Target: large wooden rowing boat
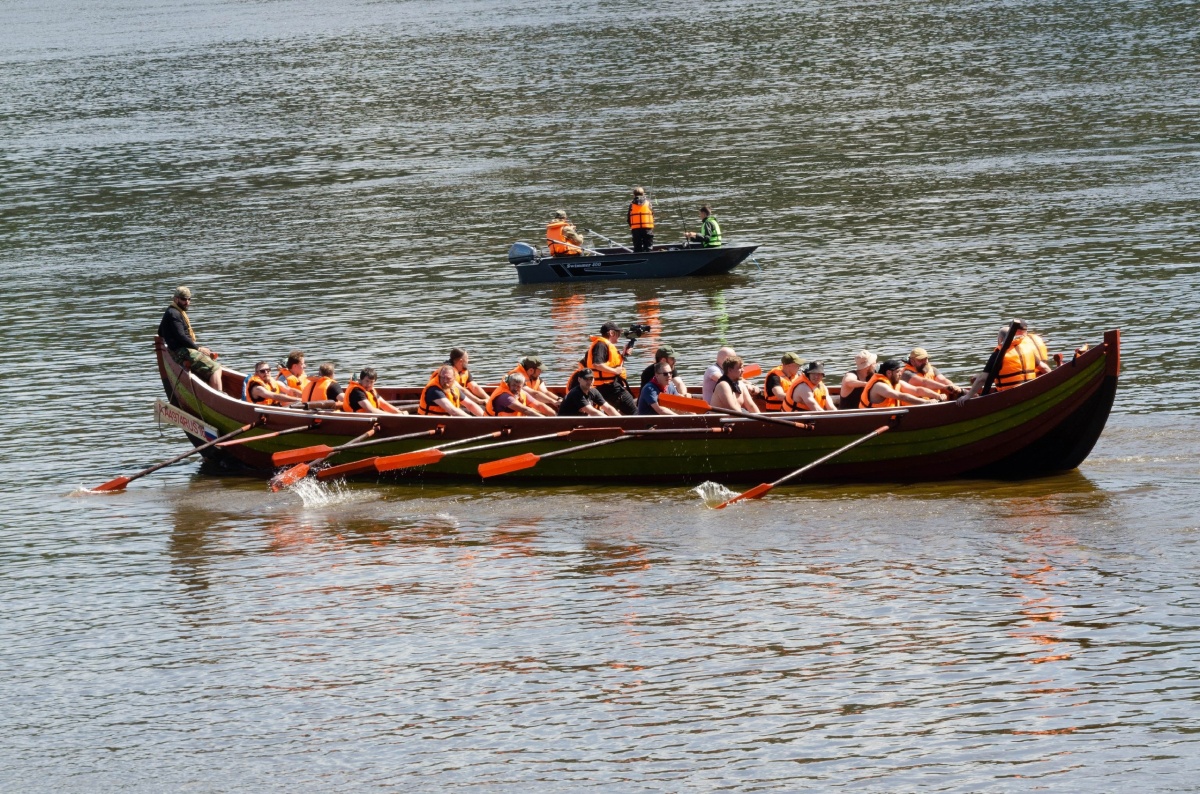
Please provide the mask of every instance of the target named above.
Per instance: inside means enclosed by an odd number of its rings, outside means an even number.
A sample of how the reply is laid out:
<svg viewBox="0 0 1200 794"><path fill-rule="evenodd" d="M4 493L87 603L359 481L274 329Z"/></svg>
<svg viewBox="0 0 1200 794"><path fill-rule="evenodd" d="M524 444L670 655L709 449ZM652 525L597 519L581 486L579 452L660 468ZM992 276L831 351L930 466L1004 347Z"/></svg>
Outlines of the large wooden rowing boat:
<svg viewBox="0 0 1200 794"><path fill-rule="evenodd" d="M199 446L203 425L219 435L262 419L249 436L319 423L313 429L203 452L221 463L270 475L273 453L319 444L333 447L359 436L377 420L377 439L433 430L436 436L382 443L343 453L329 462L339 464L374 456L389 456L500 431L509 442L581 427L679 431L666 434L648 434L554 458L554 462L504 475L499 483L584 482L690 483L711 479L732 483L769 481L814 460L885 424L891 430L814 469L804 481L883 482L925 481L964 477L1028 478L1074 469L1087 457L1104 428L1114 400L1119 372L1119 330L1106 332L1103 343L1076 355L1052 372L1010 390L975 398L962 405L952 402L914 407L779 415L807 422L811 430L716 414L668 416L513 418L455 418L409 415L380 416L258 407L239 399L242 377L226 370L223 392L218 392L180 368L157 338L155 345L162 380L171 406L197 419L188 436ZM395 472L397 479L443 478L479 482L478 465L520 453L543 454L580 445L579 438L566 437L475 451L473 445L432 465ZM379 389L388 400L416 400L418 388Z"/></svg>

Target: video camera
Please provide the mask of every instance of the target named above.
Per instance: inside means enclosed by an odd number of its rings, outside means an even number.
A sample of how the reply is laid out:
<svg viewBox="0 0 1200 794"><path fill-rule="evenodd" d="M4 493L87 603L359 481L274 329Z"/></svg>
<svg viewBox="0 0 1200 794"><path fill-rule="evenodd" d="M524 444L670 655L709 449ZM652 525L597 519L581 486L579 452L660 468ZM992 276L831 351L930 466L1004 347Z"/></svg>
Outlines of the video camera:
<svg viewBox="0 0 1200 794"><path fill-rule="evenodd" d="M635 341L643 335L651 332L652 328L649 324L643 324L633 323L623 332L623 336L631 342Z"/></svg>

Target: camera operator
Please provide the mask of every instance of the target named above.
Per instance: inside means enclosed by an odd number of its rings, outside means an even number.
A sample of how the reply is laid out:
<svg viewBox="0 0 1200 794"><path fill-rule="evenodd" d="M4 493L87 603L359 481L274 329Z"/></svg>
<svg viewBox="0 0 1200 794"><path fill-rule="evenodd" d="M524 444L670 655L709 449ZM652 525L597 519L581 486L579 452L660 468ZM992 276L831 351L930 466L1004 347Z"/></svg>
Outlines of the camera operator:
<svg viewBox="0 0 1200 794"><path fill-rule="evenodd" d="M635 338L629 339L622 352L616 345L622 334L622 329L614 322L610 321L602 324L599 336L590 337L591 345L582 362L583 367L594 371L595 375L594 385L597 391L623 415L633 415L637 413L637 404L628 388L624 361L634 344Z"/></svg>

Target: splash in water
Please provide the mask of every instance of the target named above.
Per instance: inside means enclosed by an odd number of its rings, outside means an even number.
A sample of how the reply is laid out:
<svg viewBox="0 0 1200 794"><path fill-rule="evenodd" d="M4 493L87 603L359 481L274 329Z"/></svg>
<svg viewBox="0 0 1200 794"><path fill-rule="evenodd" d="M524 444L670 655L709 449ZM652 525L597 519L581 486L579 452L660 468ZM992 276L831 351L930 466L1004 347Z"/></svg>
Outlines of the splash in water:
<svg viewBox="0 0 1200 794"><path fill-rule="evenodd" d="M706 506L712 508L723 503L737 494L719 483L710 481L705 481L693 489L693 492L700 496Z"/></svg>
<svg viewBox="0 0 1200 794"><path fill-rule="evenodd" d="M290 492L300 497L306 508L322 507L349 501L354 498L354 492L346 487L344 481L339 480L326 483L311 477L307 477L300 480L288 488Z"/></svg>

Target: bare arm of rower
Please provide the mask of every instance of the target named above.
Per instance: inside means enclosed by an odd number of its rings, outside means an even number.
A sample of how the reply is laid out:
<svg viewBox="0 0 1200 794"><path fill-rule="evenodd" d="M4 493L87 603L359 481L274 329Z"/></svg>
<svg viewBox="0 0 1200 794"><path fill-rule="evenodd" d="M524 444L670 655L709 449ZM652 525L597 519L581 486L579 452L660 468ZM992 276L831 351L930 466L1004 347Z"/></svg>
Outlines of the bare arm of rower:
<svg viewBox="0 0 1200 794"><path fill-rule="evenodd" d="M940 392L914 385L901 381L898 386L898 391L903 394L913 395L929 401L945 401L946 395Z"/></svg>
<svg viewBox="0 0 1200 794"><path fill-rule="evenodd" d="M799 383L793 391L794 402L801 406L804 410L813 411L819 411L834 410L833 408L827 409L822 407L817 401L810 387L804 383Z"/></svg>
<svg viewBox="0 0 1200 794"><path fill-rule="evenodd" d="M871 389L871 396L877 396L882 395L888 398L897 400L904 404L915 405L936 401L900 390L894 389L890 386L884 383L878 383Z"/></svg>

